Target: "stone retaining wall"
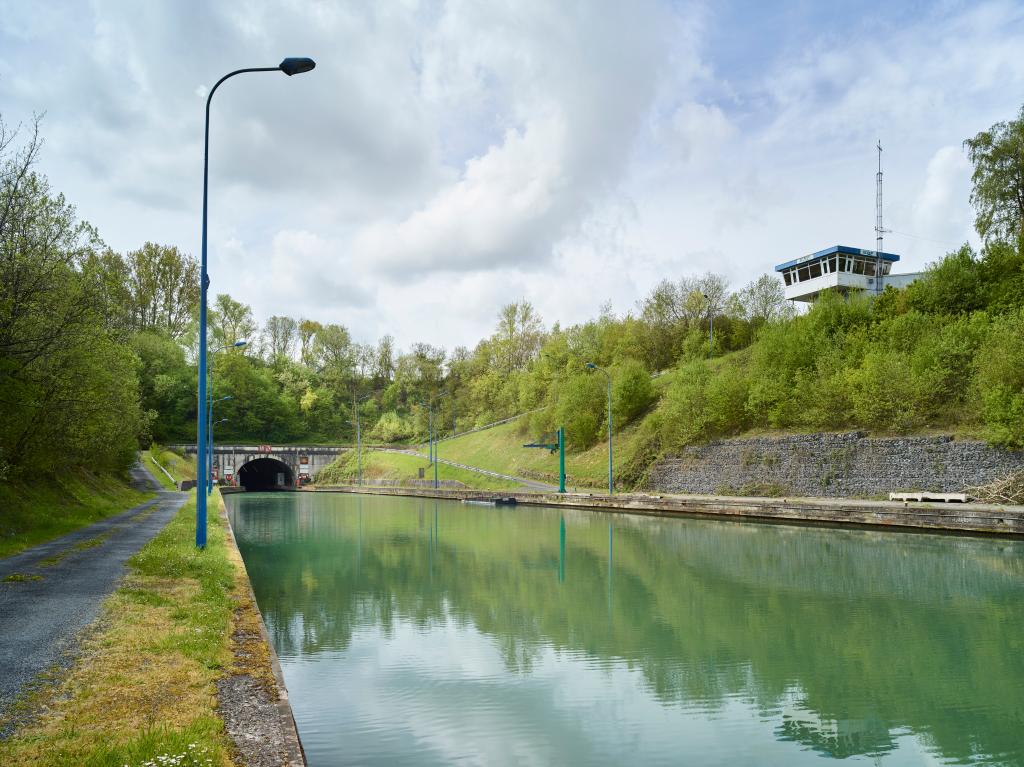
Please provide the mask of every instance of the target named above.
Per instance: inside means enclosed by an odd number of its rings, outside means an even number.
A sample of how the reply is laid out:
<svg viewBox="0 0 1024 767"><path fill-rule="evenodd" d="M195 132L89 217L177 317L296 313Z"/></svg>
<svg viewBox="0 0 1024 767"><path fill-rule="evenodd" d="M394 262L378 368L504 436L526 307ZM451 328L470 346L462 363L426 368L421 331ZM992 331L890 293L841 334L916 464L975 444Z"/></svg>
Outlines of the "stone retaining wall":
<svg viewBox="0 0 1024 767"><path fill-rule="evenodd" d="M704 494L768 494L837 497L867 497L902 491L960 492L969 487L987 483L1024 469L1024 453L1001 450L979 441L959 440L946 437L870 438L859 432L723 440L685 449L681 454L661 460L650 469L650 489L662 492Z"/></svg>

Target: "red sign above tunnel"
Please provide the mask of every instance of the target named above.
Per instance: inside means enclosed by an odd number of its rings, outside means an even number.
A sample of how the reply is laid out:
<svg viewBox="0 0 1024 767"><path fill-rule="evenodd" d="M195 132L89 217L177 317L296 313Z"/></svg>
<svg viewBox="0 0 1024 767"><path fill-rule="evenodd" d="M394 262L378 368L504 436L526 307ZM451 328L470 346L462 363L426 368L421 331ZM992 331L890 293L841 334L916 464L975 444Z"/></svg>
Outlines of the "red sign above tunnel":
<svg viewBox="0 0 1024 767"><path fill-rule="evenodd" d="M272 446L268 444L261 444L259 447L259 452L268 454L272 452Z"/></svg>

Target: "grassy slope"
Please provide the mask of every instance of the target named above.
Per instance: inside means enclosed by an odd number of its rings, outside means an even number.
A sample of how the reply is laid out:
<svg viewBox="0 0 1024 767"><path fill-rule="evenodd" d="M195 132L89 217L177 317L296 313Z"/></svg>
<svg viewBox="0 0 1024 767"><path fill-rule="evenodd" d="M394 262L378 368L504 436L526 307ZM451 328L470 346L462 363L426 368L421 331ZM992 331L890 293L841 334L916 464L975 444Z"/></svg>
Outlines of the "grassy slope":
<svg viewBox="0 0 1024 767"><path fill-rule="evenodd" d="M424 479L433 479L433 469L429 465L426 457L420 458L406 454L366 451L363 455L363 479L401 480L418 479L418 468L425 468ZM457 468L438 464L438 479L443 480L457 480L469 487L492 490L516 489L520 487L517 483L506 481ZM351 457L336 464L337 468L334 481L355 481L357 474L356 461Z"/></svg>
<svg viewBox="0 0 1024 767"><path fill-rule="evenodd" d="M142 451L140 460L154 478L158 480L163 488L169 490L177 490L175 483L164 474L153 462L154 455L152 451ZM158 461L166 469L169 467L162 461Z"/></svg>
<svg viewBox="0 0 1024 767"><path fill-rule="evenodd" d="M82 657L59 688L52 691L39 719L0 744L0 763L7 765L139 765L155 759L157 764L229 766L227 739L216 711L215 680L231 662L227 639L230 632L234 593L238 591L238 574L229 559L224 522L217 513L209 516L207 548L199 553L194 546L194 499L185 504L169 525L129 561L130 571L122 586L106 601L97 633L84 641Z"/></svg>
<svg viewBox="0 0 1024 767"><path fill-rule="evenodd" d="M183 457L172 451L158 447L152 454L163 467L177 480L192 480L196 479L195 456L189 456ZM155 466L150 468L155 473L159 473Z"/></svg>
<svg viewBox="0 0 1024 767"><path fill-rule="evenodd" d="M513 422L487 430L440 442L438 453L440 458L495 471L557 484L558 476L558 455L539 448L524 448L523 444L534 441L531 436L519 432L519 424ZM566 455L567 484L570 488L599 489L607 487L608 454L606 441L602 441L587 451ZM637 428L631 424L613 435L613 446L617 462L633 452L637 438Z"/></svg>
<svg viewBox="0 0 1024 767"><path fill-rule="evenodd" d="M92 475L82 470L30 483L0 483L0 557L7 556L36 544L55 538L104 518L121 512L150 498L152 494L133 489L121 478Z"/></svg>

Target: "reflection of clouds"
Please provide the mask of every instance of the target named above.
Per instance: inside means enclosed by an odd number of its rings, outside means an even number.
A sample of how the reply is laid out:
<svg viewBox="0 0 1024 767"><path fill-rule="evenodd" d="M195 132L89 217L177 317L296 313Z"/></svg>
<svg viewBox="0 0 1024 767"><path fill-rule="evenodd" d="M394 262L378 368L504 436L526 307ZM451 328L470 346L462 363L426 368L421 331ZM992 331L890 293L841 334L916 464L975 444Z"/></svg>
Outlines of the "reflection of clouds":
<svg viewBox="0 0 1024 767"><path fill-rule="evenodd" d="M660 706L644 693L642 677L628 668L598 668L581 655L558 653L547 647L529 677L507 672L496 640L450 621L425 630L403 621L389 638L372 629L358 632L348 651L287 662L284 669L304 742L314 765L320 760L325 764L403 763L394 753L403 753L410 764L620 764L632 754L670 753L682 727L697 737L703 728L698 717L679 718L679 710ZM320 695L326 695L333 705L323 707ZM344 690L344 696L331 696L332 689ZM702 737L709 749L714 738Z"/></svg>
<svg viewBox="0 0 1024 767"><path fill-rule="evenodd" d="M1000 713L1016 699L1020 668L1009 642L1019 624L1020 542L920 536L567 512L566 581L556 584L559 509L481 510L441 502L437 538L430 511L411 499L365 498L358 517L356 498L302 493L298 498L246 499L236 529L305 728L311 728L322 752L365 764L381 754L416 755L416 763L621 763L642 754L655 761L684 747L697 764L716 763L707 753L787 765L843 754L854 758L881 753L900 763L920 763L913 755L925 747L952 760L968 753L1019 752ZM608 581L608 522L616 535L614 569Z"/></svg>
<svg viewBox="0 0 1024 767"><path fill-rule="evenodd" d="M596 663L582 653L561 653L546 647L528 677L506 671L495 639L449 621L426 630L403 620L390 638L371 628L358 631L347 651L325 653L285 662L284 671L310 764L391 764L572 765L683 763L693 765L738 764L745 758L762 765L810 764L822 758L800 741L776 737L791 710L780 707L767 713L742 696L731 697L712 713L700 707L662 705L653 699L640 672L625 663ZM925 748L910 735L896 736L892 753L903 764L927 763Z"/></svg>

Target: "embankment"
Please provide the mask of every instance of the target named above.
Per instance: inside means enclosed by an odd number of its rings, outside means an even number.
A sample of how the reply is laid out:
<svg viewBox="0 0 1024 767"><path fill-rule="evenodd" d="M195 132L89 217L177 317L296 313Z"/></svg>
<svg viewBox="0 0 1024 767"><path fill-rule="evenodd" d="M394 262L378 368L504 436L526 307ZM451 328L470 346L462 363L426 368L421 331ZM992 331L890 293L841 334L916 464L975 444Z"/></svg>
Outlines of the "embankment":
<svg viewBox="0 0 1024 767"><path fill-rule="evenodd" d="M72 470L52 476L40 477L27 481L0 483L0 557L8 556L29 547L60 536L126 510L152 497L152 493L134 486L124 477L93 474L83 470Z"/></svg>
<svg viewBox="0 0 1024 767"><path fill-rule="evenodd" d="M773 495L830 497L837 498L884 496L891 492L962 492L967 488L992 482L1024 469L1024 452L1005 451L975 440L956 440L949 436L927 437L871 438L861 432L849 432L729 439L687 448L654 464L649 473L649 489L654 492L692 494L758 494L768 489Z"/></svg>

